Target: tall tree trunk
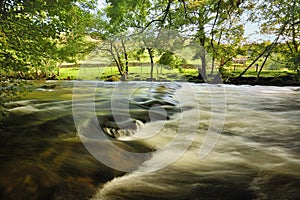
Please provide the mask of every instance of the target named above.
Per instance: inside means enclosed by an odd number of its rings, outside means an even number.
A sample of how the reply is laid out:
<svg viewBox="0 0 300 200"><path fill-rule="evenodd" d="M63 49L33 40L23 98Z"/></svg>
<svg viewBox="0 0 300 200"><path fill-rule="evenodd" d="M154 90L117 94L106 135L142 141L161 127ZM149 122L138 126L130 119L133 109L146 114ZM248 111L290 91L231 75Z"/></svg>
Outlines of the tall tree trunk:
<svg viewBox="0 0 300 200"><path fill-rule="evenodd" d="M202 77L203 80L206 80L207 77L206 72L207 65L206 61L205 48L204 50L205 41L206 37L205 36L204 28L203 24L199 24L199 37L198 35L200 45L201 45L200 53L201 65L202 65L201 70L199 75L198 75L200 79ZM200 21L199 23L201 23Z"/></svg>
<svg viewBox="0 0 300 200"><path fill-rule="evenodd" d="M205 53L203 52L204 53L200 56L201 60L202 67L201 70L201 75L203 80L206 80L207 78L206 72L206 68L207 66Z"/></svg>
<svg viewBox="0 0 300 200"><path fill-rule="evenodd" d="M62 61L61 61L58 66L57 69L57 76L60 76L60 70L62 63Z"/></svg>
<svg viewBox="0 0 300 200"><path fill-rule="evenodd" d="M263 68L269 56L270 56L271 50L270 50L264 60L258 72L257 77L257 81L260 77L260 75Z"/></svg>
<svg viewBox="0 0 300 200"><path fill-rule="evenodd" d="M110 47L109 51L113 58L117 66L120 76L123 77L123 73L120 65L114 53L113 49L113 45L114 44L110 43Z"/></svg>
<svg viewBox="0 0 300 200"><path fill-rule="evenodd" d="M212 66L210 74L210 77L213 76L214 70L215 64L214 66L215 59L215 55L216 53L214 43L214 29L218 20L220 7L221 3L221 0L219 0L217 4L217 13L215 18L214 21L211 32L211 41L210 41L213 52L212 59ZM220 35L218 44L219 44L222 33L222 30Z"/></svg>
<svg viewBox="0 0 300 200"><path fill-rule="evenodd" d="M126 75L127 75L129 71L129 67L128 56L125 45L123 38L122 40L122 45L124 53L125 61L125 71Z"/></svg>
<svg viewBox="0 0 300 200"><path fill-rule="evenodd" d="M214 65L215 58L217 55L215 54L217 54L215 50L215 47L213 47L214 51L213 56L213 64L212 62L213 65L211 73L211 77L212 76L214 71L214 67L215 63ZM220 45L223 33L223 30L221 30L218 40L217 46L219 47ZM221 63L220 62L219 68L219 72L222 67L223 69L223 65L227 62L223 63L225 62Z"/></svg>
<svg viewBox="0 0 300 200"><path fill-rule="evenodd" d="M213 76L215 64L214 65L215 61L215 56L213 52L212 60L211 71L209 76L211 76L209 77Z"/></svg>
<svg viewBox="0 0 300 200"><path fill-rule="evenodd" d="M294 49L296 53L298 52L298 48L297 37L295 25L296 25L294 14L295 14L297 13L292 13L292 41L294 48ZM296 1L293 1L293 7L295 10L296 6Z"/></svg>
<svg viewBox="0 0 300 200"><path fill-rule="evenodd" d="M122 76L124 71L123 63L121 59L121 57L118 50L114 44L113 46L116 53L118 62L119 63L120 71L122 72Z"/></svg>
<svg viewBox="0 0 300 200"><path fill-rule="evenodd" d="M153 67L154 69L153 55L152 48L147 48L151 63L150 78L151 81L153 81Z"/></svg>

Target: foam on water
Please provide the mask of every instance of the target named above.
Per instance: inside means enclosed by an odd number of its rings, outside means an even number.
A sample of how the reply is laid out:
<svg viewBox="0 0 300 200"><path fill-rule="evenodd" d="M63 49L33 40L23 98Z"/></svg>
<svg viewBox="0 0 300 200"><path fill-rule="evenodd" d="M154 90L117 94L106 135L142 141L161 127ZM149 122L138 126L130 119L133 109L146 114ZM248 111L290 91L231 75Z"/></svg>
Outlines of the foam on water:
<svg viewBox="0 0 300 200"><path fill-rule="evenodd" d="M300 140L299 107L298 92L293 88L268 87L262 86L225 86L227 102L226 120L222 134L212 152L204 158L199 157L199 149L203 143L208 129L211 124L212 116L209 95L215 92L214 97L220 95L220 90L209 90L203 85L194 85L193 88L197 96L200 110L200 121L196 139L191 135L192 144L183 156L170 165L160 169L162 163L171 157L176 156L181 147L180 142L168 149L154 152L151 158L143 163L137 170L122 177L118 177L104 185L93 198L102 200L111 199L296 199L300 198L298 191L300 184L300 158L299 144ZM139 131L150 135L144 142L158 149L163 148L174 138L177 133L180 119L178 115L174 115L164 126L159 133L151 135L151 128L160 127L160 123L151 123ZM190 123L197 123L193 120L196 112L192 109L185 111ZM195 102L189 102L189 97L183 93L186 107L193 108Z"/></svg>

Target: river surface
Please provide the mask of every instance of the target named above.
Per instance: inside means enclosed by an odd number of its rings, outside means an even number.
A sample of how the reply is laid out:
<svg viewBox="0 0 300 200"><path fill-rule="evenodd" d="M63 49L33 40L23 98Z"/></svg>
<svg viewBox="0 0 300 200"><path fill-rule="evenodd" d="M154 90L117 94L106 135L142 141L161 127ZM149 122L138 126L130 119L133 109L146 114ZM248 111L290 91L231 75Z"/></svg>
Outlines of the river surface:
<svg viewBox="0 0 300 200"><path fill-rule="evenodd" d="M212 85L202 84L129 82L119 83L72 81L68 82L51 82L41 83L31 86L33 91L20 100L8 103L9 112L8 117L0 122L0 199L78 199L111 200L169 200L257 199L300 199L300 87L292 87Z"/></svg>

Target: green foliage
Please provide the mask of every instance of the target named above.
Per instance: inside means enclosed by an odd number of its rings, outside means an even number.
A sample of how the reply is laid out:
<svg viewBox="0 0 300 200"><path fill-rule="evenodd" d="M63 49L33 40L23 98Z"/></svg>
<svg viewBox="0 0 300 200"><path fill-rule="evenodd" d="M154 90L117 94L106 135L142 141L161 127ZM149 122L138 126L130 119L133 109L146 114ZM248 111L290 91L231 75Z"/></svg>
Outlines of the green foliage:
<svg viewBox="0 0 300 200"><path fill-rule="evenodd" d="M133 59L138 61L142 61L141 60L146 58L145 53L145 48L141 48L139 49L138 49L134 51L130 52Z"/></svg>
<svg viewBox="0 0 300 200"><path fill-rule="evenodd" d="M83 1L66 0L54 2L49 0L50 1L16 1L18 2L5 1L1 8L0 21L1 28L0 33L1 37L0 38L2 48L0 50L0 65L6 70L11 69L15 71L27 71L28 68L35 68L43 66L43 65L52 61L62 60L61 51L60 50L62 46L66 46L75 41L73 38L78 38L82 37L87 25L86 21L90 15L85 11L81 9L88 5ZM63 51L73 55L77 53L76 48L72 48L72 52L66 51L66 47ZM62 33L65 40L72 40L66 45L62 39Z"/></svg>
<svg viewBox="0 0 300 200"><path fill-rule="evenodd" d="M285 67L285 65L283 63L277 62L273 60L272 60L266 64L266 68L269 70L279 70Z"/></svg>
<svg viewBox="0 0 300 200"><path fill-rule="evenodd" d="M171 52L165 52L165 54L164 52L158 62L159 64L166 65L172 67L170 66L174 67L174 64L173 66L175 58L173 57L175 57L173 53Z"/></svg>
<svg viewBox="0 0 300 200"><path fill-rule="evenodd" d="M22 1L1 1L0 6L0 57L1 91L0 96L2 100L9 96L17 96L20 90L19 83L13 79L20 78L27 78L31 79L40 78L46 78L54 72L57 64L76 56L79 54L84 54L84 46L88 43L82 41L88 31L90 26L92 25L90 9L93 9L96 2L95 0L62 0L58 1L48 0L38 0L34 1L26 0Z"/></svg>
<svg viewBox="0 0 300 200"><path fill-rule="evenodd" d="M187 64L187 61L184 59L177 57L174 53L167 51L168 52L164 52L158 61L159 64L165 65L170 67L174 69L175 68L181 69L184 64Z"/></svg>
<svg viewBox="0 0 300 200"><path fill-rule="evenodd" d="M287 67L290 69L295 70L299 70L300 68L300 53L296 54L289 60Z"/></svg>

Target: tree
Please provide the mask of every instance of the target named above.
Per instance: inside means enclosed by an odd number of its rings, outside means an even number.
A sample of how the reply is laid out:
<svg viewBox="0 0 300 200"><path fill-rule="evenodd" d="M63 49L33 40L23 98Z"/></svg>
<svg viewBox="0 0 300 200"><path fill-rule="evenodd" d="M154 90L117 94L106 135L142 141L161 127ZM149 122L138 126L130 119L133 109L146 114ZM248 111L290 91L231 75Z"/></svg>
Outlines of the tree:
<svg viewBox="0 0 300 200"><path fill-rule="evenodd" d="M91 8L92 2L88 2L82 1L78 2L70 0L58 1L57 3L53 3L53 1L30 1L3 1L0 10L1 40L4 47L0 50L1 60L1 64L4 69L17 71L30 68L40 67L45 61L52 60L56 60L58 55L58 46L62 32L66 39L79 37L83 35L86 25L86 21L90 14L88 11L83 9ZM71 42L75 42L74 38Z"/></svg>
<svg viewBox="0 0 300 200"><path fill-rule="evenodd" d="M182 37L187 37L191 44L196 42L201 46L196 56L200 57L201 67L198 69L200 78L206 79L207 73L207 53L209 53L212 59L212 69L210 75L214 74L216 60L220 60L219 70L222 70L224 64L229 63L237 54L246 52L242 48L244 28L244 21L241 19L244 12L251 14L249 20L253 22L257 21L261 21L261 31L276 34L277 37L270 46L258 53L256 58L240 76L242 76L259 58L264 56L265 60L262 65L258 73L258 78L263 67L267 60L275 49L278 43L285 41L291 54L285 59L295 66L299 53L299 12L299 2L295 0L284 1L282 0L270 0L266 1L256 0L251 0L247 1L241 0L159 0L149 0L107 0L107 6L103 11L100 25L104 20L105 25L100 28L102 35L114 35L122 33L124 35L132 35L142 33L149 29L156 30L157 34L154 36L159 38L161 29L174 29L179 31ZM125 62L128 63L126 46L122 44ZM149 53L150 61L152 56ZM147 49L145 46L141 48ZM127 69L129 67L125 64Z"/></svg>
<svg viewBox="0 0 300 200"><path fill-rule="evenodd" d="M193 44L195 41L202 47L199 49L200 53L199 55L201 62L201 68L198 69L200 78L206 79L207 58L206 57L208 48L212 45L213 59L217 54L216 48L213 46L215 43L215 35L220 32L217 45L226 38L228 43L232 43L228 38L238 38L234 41L238 43L243 32L243 26L237 22L240 17L243 10L240 1L225 1L221 0L217 1L210 0L196 0L188 1L184 0L176 1L158 0L154 2L157 3L150 9L158 7L161 8L156 10L149 18L151 19L147 25L151 23L156 25L157 27L170 28L181 31L180 32L191 39L190 40ZM227 37L232 35L234 37Z"/></svg>
<svg viewBox="0 0 300 200"><path fill-rule="evenodd" d="M284 54L287 55L286 61L290 61L294 59L297 55L299 51L300 31L300 2L296 0L273 0L261 1L257 0L256 5L250 13L250 20L254 22L261 22L261 33L267 34L271 34L275 35L275 38L271 45L267 46L255 60L256 62L260 57L265 56L264 60L257 75L257 80L260 76L260 74L267 60L278 44L285 42L291 52ZM253 61L239 76L238 78L242 76L254 63Z"/></svg>
<svg viewBox="0 0 300 200"><path fill-rule="evenodd" d="M26 74L30 71L34 72L30 78L37 78L42 74L52 68L57 62L61 62L66 57L73 57L79 53L82 53L82 48L85 44L82 39L88 31L89 21L91 16L90 9L95 8L96 0L62 0L58 1L46 0L38 0L34 1L26 0L4 0L0 2L0 55L1 75L0 79L1 83L1 89L0 94L2 102L7 97L16 94L15 90L18 90L16 86L19 85L10 84L10 82L16 83L18 75ZM68 45L73 45L75 42L78 48L68 47Z"/></svg>
<svg viewBox="0 0 300 200"><path fill-rule="evenodd" d="M105 50L110 52L118 68L120 75L124 80L129 71L129 62L128 57L129 57L126 45L126 41L128 40L128 35L130 35L130 28L139 28L143 27L144 23L146 22L146 18L150 11L146 8L151 5L150 1L140 0L135 1L131 0L106 0L107 5L104 9L99 11L96 17L97 24L93 31L95 32L95 35L99 37L105 43L111 43L108 45L117 46L121 43L121 48L113 48L101 47L97 49L101 50ZM123 56L120 56L122 52Z"/></svg>

